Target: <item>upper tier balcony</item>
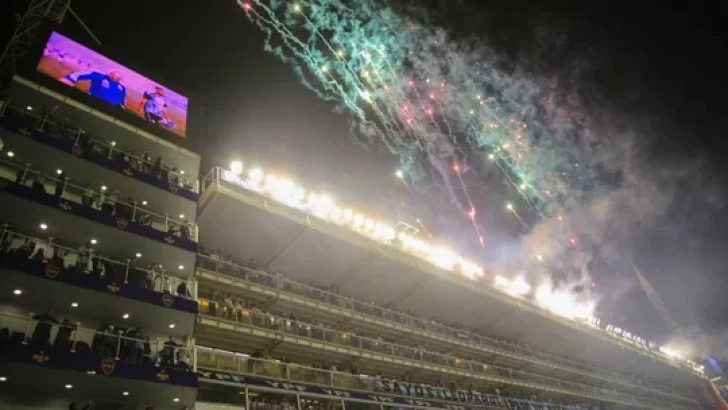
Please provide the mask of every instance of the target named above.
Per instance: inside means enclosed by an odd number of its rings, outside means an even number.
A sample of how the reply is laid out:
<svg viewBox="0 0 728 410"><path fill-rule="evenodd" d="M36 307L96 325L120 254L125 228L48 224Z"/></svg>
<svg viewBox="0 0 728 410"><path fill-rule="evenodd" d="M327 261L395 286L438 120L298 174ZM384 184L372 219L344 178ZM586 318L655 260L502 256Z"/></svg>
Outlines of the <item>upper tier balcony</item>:
<svg viewBox="0 0 728 410"><path fill-rule="evenodd" d="M135 155L132 150L122 146L110 136L106 140L91 136L83 130L70 124L62 124L49 118L50 113L44 115L26 107L20 107L8 103L0 107L0 126L3 130L2 138L6 145L14 146L17 152L24 152L32 163L53 155L63 169L82 168L87 169L99 174L99 179L103 179L113 185L123 185L132 184L140 195L167 209L172 209L172 205L180 207L179 211L192 214L198 198L198 184L194 177L191 181L187 172L166 164L162 161L157 162L151 153ZM184 199L180 205L173 204Z"/></svg>
<svg viewBox="0 0 728 410"><path fill-rule="evenodd" d="M61 235L74 243L85 243L92 238L115 254L133 258L135 254L155 255L156 261L168 270L177 269L184 278L192 276L195 260L197 229L196 225L151 210L132 196L122 197L121 190L115 187L68 178L64 170L58 169L51 171L50 160L46 170L37 169L28 163L21 163L22 158L7 150L5 157L0 159L0 199L3 205L2 219L25 229L39 229L52 236Z"/></svg>
<svg viewBox="0 0 728 410"><path fill-rule="evenodd" d="M126 399L131 403L138 403L165 408L193 407L197 391L197 376L191 367L192 350L173 342L151 337L132 337L121 328L98 330L83 326L78 322L65 320L61 323L48 314L29 314L25 317L3 313L0 316L0 359L3 381L0 389L14 389L14 397L35 395L46 398L61 397L66 393L85 394L85 399L112 400Z"/></svg>
<svg viewBox="0 0 728 410"><path fill-rule="evenodd" d="M119 169L95 153L103 153L109 159L124 158L131 164L158 163L160 174L151 175L151 179L135 171L133 177L166 190L170 188L162 174L175 177L179 190L178 194L190 198L194 201L198 193L196 180L199 173L200 155L185 148L188 144L183 140L161 138L115 117L109 115L78 100L25 78L15 75L5 101L0 102L0 117L10 120L16 125L24 125L31 130L38 130L42 134L54 138L52 145L56 148L68 149L67 141L71 139L74 143L91 142L94 149L83 153L82 157L87 160L99 160L98 164L111 165L115 171ZM28 137L38 137L41 143L49 143L48 139L34 133ZM122 156L112 155L122 152ZM85 96L73 93L79 97ZM16 124L20 120L22 124Z"/></svg>
<svg viewBox="0 0 728 410"><path fill-rule="evenodd" d="M104 323L109 323L124 317L153 331L180 337L190 336L194 331L197 312L196 291L196 282L183 279L166 272L143 257L121 260L103 254L97 243L73 244L67 242L62 238L43 238L21 234L6 228L0 234L0 273L5 291L0 293L0 302L13 303L19 301L38 306L46 306L50 301L65 307L73 307L73 311Z"/></svg>

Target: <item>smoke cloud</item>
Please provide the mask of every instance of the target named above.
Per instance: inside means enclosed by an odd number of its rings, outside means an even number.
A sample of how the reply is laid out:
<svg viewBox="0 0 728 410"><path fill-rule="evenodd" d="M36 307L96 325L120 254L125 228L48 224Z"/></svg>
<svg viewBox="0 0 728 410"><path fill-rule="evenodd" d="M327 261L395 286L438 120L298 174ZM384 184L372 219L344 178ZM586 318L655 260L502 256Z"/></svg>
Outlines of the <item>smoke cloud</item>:
<svg viewBox="0 0 728 410"><path fill-rule="evenodd" d="M303 85L350 117L355 143L368 147L382 147L398 158L408 184L423 193L435 186L460 215L470 215L477 236L487 231L477 216L479 196L472 187L484 182L483 168L498 168L502 182L522 197L513 213L529 231L517 240L496 242L492 262L494 269L512 277L527 278L536 300L565 316L591 316L601 301L613 303L637 282L629 279L620 280L606 299L593 286L596 271L609 273L615 263L634 256L647 230L672 228L669 216L685 187L704 169L700 159L663 162L650 155L656 144L648 119L639 118L598 93L591 80L603 58L589 50L570 49L568 30L545 26L530 31L529 46L514 54L503 53L484 37L466 33L471 21L455 32L440 22L451 19L450 13L469 13L462 1L428 9L413 4L393 7L383 2L368 0L345 2L336 0L299 4L279 0L240 2L243 11L266 35L265 49L289 64Z"/></svg>

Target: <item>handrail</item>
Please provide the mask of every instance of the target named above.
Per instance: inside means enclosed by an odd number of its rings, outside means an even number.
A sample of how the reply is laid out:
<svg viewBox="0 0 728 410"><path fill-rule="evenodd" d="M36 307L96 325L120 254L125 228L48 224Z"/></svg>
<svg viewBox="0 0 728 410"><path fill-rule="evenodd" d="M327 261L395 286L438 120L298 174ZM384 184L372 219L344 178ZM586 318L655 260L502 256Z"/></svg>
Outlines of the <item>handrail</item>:
<svg viewBox="0 0 728 410"><path fill-rule="evenodd" d="M481 374L523 382L536 383L556 389L569 389L578 394L586 394L590 397L599 398L592 395L602 395L604 399L631 405L635 404L648 405L659 404L660 408L670 408L669 404L649 398L640 397L596 387L534 374L479 362L458 358L451 354L443 354L420 348L416 348L356 335L352 332L344 332L308 323L237 307L231 309L222 305L221 301L212 301L197 297L201 316L206 316L248 327L268 330L301 338L345 345L353 349L373 352L407 359L413 361L457 369L475 374ZM214 314L209 313L210 303L214 304ZM216 309L220 303L220 310ZM221 317L225 314L226 318Z"/></svg>
<svg viewBox="0 0 728 410"><path fill-rule="evenodd" d="M58 243L54 237L47 240L22 234L9 229L8 225L4 225L0 234L0 255L9 254L13 251L18 249L26 243L35 243L35 247L31 251L27 259L32 259L36 253L43 249L44 260L51 260L60 254L63 261L64 269L75 263L67 263L69 256L76 255L76 261L75 266L84 273L91 273L93 269L93 260L97 259L111 265L122 266L124 271L123 284L129 284L130 273L138 271L146 275L145 288L159 292L168 292L188 299L195 300L197 293L197 283L193 278L185 279L172 275L166 274L164 270L160 271L150 270L136 266L130 257L124 262L108 258L98 254L89 246L83 251L65 246ZM185 283L189 294L177 294L177 288L180 283ZM17 246L12 246L18 242L22 242Z"/></svg>
<svg viewBox="0 0 728 410"><path fill-rule="evenodd" d="M137 352L132 352L129 348L140 348L145 351L144 355L154 358L156 365L163 367L171 367L179 363L184 363L188 369L192 369L193 348L186 346L173 346L177 351L164 351L170 346L168 341L164 341L158 338L154 342L149 338L136 338L108 332L103 332L80 326L80 322L58 321L38 320L34 313L29 313L27 317L0 313L0 326L8 327L11 333L21 333L25 336L21 343L46 347L64 348L71 352L77 352L77 342L84 342L93 350L94 343L99 341L105 345L101 349L99 356L113 357L117 360L128 360L131 356L141 361L141 357L136 357ZM41 340L43 334L36 335L34 330L39 323L49 324L48 340ZM68 333L61 335L65 338L60 340L58 332L51 344L51 330L67 329ZM112 344L114 348L109 348Z"/></svg>
<svg viewBox="0 0 728 410"><path fill-rule="evenodd" d="M519 354L539 360L549 361L553 359L553 364L566 366L564 370L573 372L574 368L580 369L587 367L584 371L590 371L589 366L558 356L472 333L466 330L456 329L427 320L402 313L344 296L339 295L283 277L271 274L204 255L198 253L198 268L206 269L233 277L243 276L240 272L248 273L246 280L268 287L314 299L349 311L395 322L399 324L407 325L445 335L464 343L474 341L473 345ZM685 398L667 393L659 388L635 380L631 381L617 377L612 378L606 373L602 379L632 386L636 383L646 385L657 393L684 400ZM255 280L259 278L264 280Z"/></svg>
<svg viewBox="0 0 728 410"><path fill-rule="evenodd" d="M250 357L250 355L237 353L201 346L195 346L199 369L226 372L236 374L253 376L339 388L346 388L388 395L397 395L377 389L377 383L382 380L377 376L360 375L325 369L320 369L297 363L286 363L279 360L272 360ZM498 395L477 392L489 405L497 405L504 402L510 402L510 404L523 403L544 404L528 400L505 397ZM549 404L549 409L578 410L587 410L580 406L573 406Z"/></svg>
<svg viewBox="0 0 728 410"><path fill-rule="evenodd" d="M131 212L129 216L131 221L137 221L144 218L148 215L150 219L147 223L138 222L167 233L172 227L180 231L186 226L192 228L189 239L195 241L198 236L198 225L194 223L181 221L174 218L170 218L168 214L161 215L139 205L135 201L131 204L105 194L110 189L102 184L98 189L86 188L70 183L67 177L62 180L54 177L49 173L36 168L31 168L31 164L27 163L23 166L15 162L0 158L0 164L10 168L10 172L16 171L16 181L28 186L29 176L33 175L37 178L44 178L44 192L48 193L48 182L56 183L51 187L60 193L61 198L77 203L89 206L94 206L99 209L106 204L110 204L115 210L117 205L121 205ZM163 230L155 226L155 221L158 226L164 226ZM69 194L74 193L76 197Z"/></svg>
<svg viewBox="0 0 728 410"><path fill-rule="evenodd" d="M41 122L35 125L35 129L43 132L45 127L50 125L60 130L66 130L70 129L74 131L75 136L74 141L78 145L83 135L88 135L85 131L79 127L71 126L57 123L49 119L51 115L42 116L23 108L7 103L4 108L9 108L22 116L32 117ZM115 152L132 159L143 166L149 165L153 167L154 163L132 153L116 147L116 143L112 141L109 143L90 137L84 137L89 142L99 146L103 146L108 154L110 160L113 156ZM180 188L188 190L192 192L199 193L197 188L184 173L184 171L175 171L176 167L170 167L162 163L160 169L164 171L171 177L173 174L178 179ZM168 182L173 182L170 177Z"/></svg>

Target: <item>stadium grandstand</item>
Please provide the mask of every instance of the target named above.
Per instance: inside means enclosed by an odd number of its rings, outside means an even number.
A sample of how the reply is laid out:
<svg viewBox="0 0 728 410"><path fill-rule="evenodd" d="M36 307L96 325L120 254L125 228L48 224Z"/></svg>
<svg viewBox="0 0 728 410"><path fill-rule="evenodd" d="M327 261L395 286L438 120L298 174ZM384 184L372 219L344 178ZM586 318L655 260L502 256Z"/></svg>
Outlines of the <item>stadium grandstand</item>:
<svg viewBox="0 0 728 410"><path fill-rule="evenodd" d="M317 384L337 388L401 394L414 400L439 399L437 388L452 391L453 405L512 401L504 406L575 406L579 408L693 408L698 406L694 388L703 371L696 363L680 360L597 324L596 319L559 316L512 290L504 277L488 277L483 268L463 260L449 250L440 250L347 208L340 207L323 194L308 194L283 176L265 175L261 169L242 169L241 164L232 164L232 171L214 168L203 181L199 217L202 243L206 246L199 258L197 277L199 286L198 369L209 373L209 378L248 375L252 377L271 371L282 381L304 383L307 377L321 378Z"/></svg>
<svg viewBox="0 0 728 410"><path fill-rule="evenodd" d="M462 257L444 244L427 243L417 231L397 221L381 221L338 204L326 194L306 191L290 179L236 162L227 169L216 167L200 179L200 156L189 147L186 138L187 98L50 29L2 89L0 104L0 261L0 406L10 409L188 409L299 410L500 409L504 410L619 409L687 410L720 408L702 400L709 396L718 399L728 390L714 371L608 323L538 302L525 284Z"/></svg>
<svg viewBox="0 0 728 410"><path fill-rule="evenodd" d="M17 409L190 408L195 406L198 379L194 369L194 333L198 311L194 275L198 248L196 214L199 191L196 179L201 158L167 132L90 94L74 89L60 81L90 60L100 65L101 58L74 50L68 45L49 52L28 53L33 65L22 77L18 71L6 88L0 104L0 269L3 285L0 294L0 401L2 408ZM52 77L34 68L39 59L59 72ZM111 75L97 83L103 88L112 86ZM40 50L49 36L43 36Z"/></svg>

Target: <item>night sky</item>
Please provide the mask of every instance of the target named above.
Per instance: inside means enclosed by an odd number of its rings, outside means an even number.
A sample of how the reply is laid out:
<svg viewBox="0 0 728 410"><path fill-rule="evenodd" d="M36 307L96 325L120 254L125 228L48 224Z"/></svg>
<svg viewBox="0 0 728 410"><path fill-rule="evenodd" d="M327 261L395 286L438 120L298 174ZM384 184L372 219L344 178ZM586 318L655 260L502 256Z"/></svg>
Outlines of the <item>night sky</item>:
<svg viewBox="0 0 728 410"><path fill-rule="evenodd" d="M503 56L503 71L518 70L557 77L594 112L615 112L627 119L648 147L649 162L667 174L688 169L686 177L668 180L664 189L676 193L662 214L631 236L629 252L652 283L680 325L726 341L724 356L728 351L728 306L725 296L728 289L726 216L725 145L726 76L728 65L720 59L726 55L725 35L717 29L727 17L719 12L671 10L658 3L626 6L592 3L588 11L553 13L544 9L573 9L573 4L515 1L505 6L496 2L438 1L421 2L420 14L412 17L445 28L457 36L476 35ZM224 165L235 158L295 176L305 186L327 191L369 209L380 209L399 196L409 195L393 177L399 161L378 147L364 147L352 141L347 114L332 113L332 107L298 83L288 66L263 51L263 36L233 1L129 0L112 4L78 0L73 7L102 43L104 54L190 97L191 112L189 138L203 154L203 173L214 164ZM600 305L600 316L648 338L664 338L668 331L628 270L614 265L594 273L598 290L618 294ZM518 201L518 196L504 185L494 170L485 169L481 180L472 182L486 187L477 200L489 242L515 240L526 232L503 209L504 201ZM468 221L452 209L447 200L431 195L409 198L417 215L427 221L436 234L471 238ZM76 22L68 18L63 31L85 43L93 43ZM535 223L535 215L525 215L529 223Z"/></svg>

